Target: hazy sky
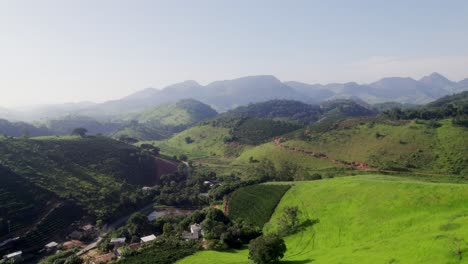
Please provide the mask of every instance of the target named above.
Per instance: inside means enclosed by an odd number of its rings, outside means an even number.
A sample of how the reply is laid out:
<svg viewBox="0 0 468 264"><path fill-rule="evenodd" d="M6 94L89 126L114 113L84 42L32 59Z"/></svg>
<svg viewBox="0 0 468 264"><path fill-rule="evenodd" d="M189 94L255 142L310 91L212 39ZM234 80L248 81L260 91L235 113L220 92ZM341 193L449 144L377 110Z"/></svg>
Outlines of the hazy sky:
<svg viewBox="0 0 468 264"><path fill-rule="evenodd" d="M236 78L247 75L272 74L284 81L294 80L312 83L343 82L349 81L370 82L385 76L409 76L418 78L435 70L456 81L468 77L468 1L407 1L313 1L233 0L227 1L177 0L160 1L40 0L0 0L0 106L10 106L84 100L100 101L117 98L147 87L161 88L169 84L189 79L205 84L215 80Z"/></svg>

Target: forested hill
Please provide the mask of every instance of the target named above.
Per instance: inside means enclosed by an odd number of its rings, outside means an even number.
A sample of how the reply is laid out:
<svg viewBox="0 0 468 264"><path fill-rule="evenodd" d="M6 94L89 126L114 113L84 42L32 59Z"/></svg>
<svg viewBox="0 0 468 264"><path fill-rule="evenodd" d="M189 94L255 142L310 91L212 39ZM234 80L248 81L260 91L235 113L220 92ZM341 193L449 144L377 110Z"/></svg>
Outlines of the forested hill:
<svg viewBox="0 0 468 264"><path fill-rule="evenodd" d="M7 120L3 119L0 119L0 135L6 135L15 137L26 136L40 136L51 135L52 132L46 127L44 126L37 127L33 125L23 122L11 122Z"/></svg>
<svg viewBox="0 0 468 264"><path fill-rule="evenodd" d="M461 93L452 95L441 98L435 101L423 106L415 108L407 109L396 108L384 112L384 116L394 119L421 119L430 120L448 118L454 118L454 123L459 124L464 126L468 126L468 92L463 92Z"/></svg>
<svg viewBox="0 0 468 264"><path fill-rule="evenodd" d="M218 113L208 105L205 104L193 99L186 99L173 103L166 103L156 107L147 109L147 110L137 113L129 115L123 118L125 120L134 120L149 126L168 126L179 127L191 125L205 119L215 117Z"/></svg>
<svg viewBox="0 0 468 264"><path fill-rule="evenodd" d="M218 113L208 105L205 104L193 99L186 99L173 103L167 103L136 113L124 116L121 121L127 124L112 133L113 137L118 138L122 136L127 136L141 140L155 140L164 138L181 131L203 120L210 118L215 117Z"/></svg>
<svg viewBox="0 0 468 264"><path fill-rule="evenodd" d="M284 120L295 122L302 125L306 125L311 124L318 120L322 112L318 105L312 105L297 101L291 100L269 100L271 101L262 102L239 107L229 111L220 115L220 118L233 118L238 117L261 118Z"/></svg>

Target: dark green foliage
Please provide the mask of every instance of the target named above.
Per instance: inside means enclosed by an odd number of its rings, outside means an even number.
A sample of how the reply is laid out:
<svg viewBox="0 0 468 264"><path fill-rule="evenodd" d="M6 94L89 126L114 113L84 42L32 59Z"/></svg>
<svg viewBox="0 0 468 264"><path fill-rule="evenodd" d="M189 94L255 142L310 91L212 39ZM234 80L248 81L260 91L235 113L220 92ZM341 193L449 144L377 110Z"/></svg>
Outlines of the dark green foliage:
<svg viewBox="0 0 468 264"><path fill-rule="evenodd" d="M89 134L93 135L102 134L108 134L117 129L121 127L122 125L118 123L104 122L99 121L91 117L74 115L70 115L64 117L48 120L45 124L50 131L55 135L70 135L75 128L86 128Z"/></svg>
<svg viewBox="0 0 468 264"><path fill-rule="evenodd" d="M269 119L253 119L249 118L247 119L243 119L232 129L231 134L234 140L241 143L246 144L255 145L260 144L266 142L272 138L278 136L282 135L295 130L299 129L301 126L289 122L281 121L276 121Z"/></svg>
<svg viewBox="0 0 468 264"><path fill-rule="evenodd" d="M58 197L52 193L42 188L36 186L20 176L0 165L0 219L0 237L8 233L8 221L10 221L10 228L12 232L17 231L32 223L37 220L42 213L46 210L48 203L58 199Z"/></svg>
<svg viewBox="0 0 468 264"><path fill-rule="evenodd" d="M192 240L188 241L179 240L177 237L167 237L159 237L156 241L146 244L135 252L129 256L121 259L116 263L123 264L171 264L177 262L177 260L181 259L194 253L200 249L200 244Z"/></svg>
<svg viewBox="0 0 468 264"><path fill-rule="evenodd" d="M41 249L44 244L48 243L50 239L58 234L64 236L68 234L63 233L63 230L70 226L73 222L79 219L83 216L84 212L81 208L72 203L68 202L68 203L59 204L49 212L48 211L47 217L43 218L38 225L36 225L34 229L25 236L20 239L18 243L19 248L26 249Z"/></svg>
<svg viewBox="0 0 468 264"><path fill-rule="evenodd" d="M80 262L79 258L77 259L75 255L75 250L66 250L68 251L63 251L47 257L43 259L38 263L41 264L57 264L61 263L63 264L67 263L74 264L79 264L84 262Z"/></svg>
<svg viewBox="0 0 468 264"><path fill-rule="evenodd" d="M75 136L85 137L88 132L89 131L85 128L83 128L79 127L81 128L76 128L72 130L71 135L77 135Z"/></svg>
<svg viewBox="0 0 468 264"><path fill-rule="evenodd" d="M229 217L236 220L242 219L247 223L251 224L260 228L262 228L265 223L268 222L276 207L286 191L291 187L288 185L278 185L260 184L258 185L254 185L241 188L233 192L230 196L228 201L229 213Z"/></svg>
<svg viewBox="0 0 468 264"><path fill-rule="evenodd" d="M266 236L261 236L251 241L249 245L249 257L254 263L259 264L264 264L279 263L280 259L283 258L284 254L287 249L285 243L283 239L276 235L264 235Z"/></svg>
<svg viewBox="0 0 468 264"><path fill-rule="evenodd" d="M318 180L322 179L322 175L318 173L315 173L311 175L306 175L304 178L304 180Z"/></svg>
<svg viewBox="0 0 468 264"><path fill-rule="evenodd" d="M37 140L20 140L10 139L0 141L0 164L31 183L56 195L61 199L71 199L79 205L83 206L87 211L101 219L106 219L118 211L122 213L126 210L131 210L144 201L144 194L136 193L136 187L128 184L151 184L157 180L153 175L155 168L155 163L153 157L143 153L137 148L111 139L100 137L87 137L67 139L52 138Z"/></svg>
<svg viewBox="0 0 468 264"><path fill-rule="evenodd" d="M279 219L278 222L278 232L283 237L293 233L297 231L299 226L299 216L301 212L297 206L288 206L283 209L283 213Z"/></svg>
<svg viewBox="0 0 468 264"><path fill-rule="evenodd" d="M261 182L260 180L256 179L244 181L242 181L238 178L237 177L233 177L233 179L229 179L222 182L222 184L217 186L209 191L209 197L213 199L214 200L222 200L225 196L234 191L242 187L257 184Z"/></svg>
<svg viewBox="0 0 468 264"><path fill-rule="evenodd" d="M185 142L188 144L190 144L194 142L193 138L192 140L191 137L185 137Z"/></svg>
<svg viewBox="0 0 468 264"><path fill-rule="evenodd" d="M444 97L435 101L424 106L419 108L409 109L403 110L399 108L395 108L391 110L384 111L383 115L389 118L396 119L421 119L426 120L437 119L441 119L453 117L457 120L467 119L468 113L468 92L463 92L461 93Z"/></svg>
<svg viewBox="0 0 468 264"><path fill-rule="evenodd" d="M175 172L177 173L168 174L161 176L159 184L156 189L157 197L156 195L155 201L159 204L167 205L190 206L206 205L208 203L207 198L200 195L202 193L206 193L210 187L206 185L205 186L204 181L212 181L216 179L216 175L212 173L207 174L196 172L192 172L189 177L186 173L180 172Z"/></svg>
<svg viewBox="0 0 468 264"><path fill-rule="evenodd" d="M330 116L334 115L343 117L366 116L371 116L376 114L376 111L372 110L370 106L362 102L357 102L352 100L340 99L336 99L338 100L327 101L321 104L320 106L325 116Z"/></svg>
<svg viewBox="0 0 468 264"><path fill-rule="evenodd" d="M242 106L227 112L221 115L221 118L226 118L245 117L259 119L279 119L292 121L298 124L305 125L311 124L318 120L322 112L319 106L307 104L302 102L290 100L270 100L270 101L252 104L246 106Z"/></svg>
<svg viewBox="0 0 468 264"><path fill-rule="evenodd" d="M234 248L238 249L242 247L242 245L246 243L262 234L259 228L247 223L243 221L231 221L231 219L225 216L221 210L214 208L208 208L203 210L205 216L204 219L201 223L204 233L204 238L209 241L208 247L211 249L215 249L219 250L229 248Z"/></svg>

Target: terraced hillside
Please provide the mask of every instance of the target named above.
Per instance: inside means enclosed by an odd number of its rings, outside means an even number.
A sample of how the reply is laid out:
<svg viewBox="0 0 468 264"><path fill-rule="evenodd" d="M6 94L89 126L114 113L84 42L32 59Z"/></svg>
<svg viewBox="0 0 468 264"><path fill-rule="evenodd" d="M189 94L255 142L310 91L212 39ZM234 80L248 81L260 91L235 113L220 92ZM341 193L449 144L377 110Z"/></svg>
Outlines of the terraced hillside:
<svg viewBox="0 0 468 264"><path fill-rule="evenodd" d="M311 220L318 223L308 226L304 231L285 237L287 251L283 260L292 263L468 263L468 252L466 248L466 237L468 237L468 184L435 183L421 182L405 178L376 175L367 175L308 182L297 182L283 197L271 219L264 229L265 232L273 232L277 226L276 222L285 206L298 206L302 212L301 221ZM200 263L249 263L247 250L224 252L207 250L197 253L178 262L195 264Z"/></svg>
<svg viewBox="0 0 468 264"><path fill-rule="evenodd" d="M47 191L62 199L71 199L91 213L101 218L106 218L113 214L117 208L122 206L123 197L131 197L139 186L155 184L158 180L156 164L154 157L145 153L133 146L103 137L89 137L85 138L73 137L45 137L30 139L6 139L0 140L0 165L6 168L22 181L26 180L30 184ZM18 191L9 193L19 195Z"/></svg>

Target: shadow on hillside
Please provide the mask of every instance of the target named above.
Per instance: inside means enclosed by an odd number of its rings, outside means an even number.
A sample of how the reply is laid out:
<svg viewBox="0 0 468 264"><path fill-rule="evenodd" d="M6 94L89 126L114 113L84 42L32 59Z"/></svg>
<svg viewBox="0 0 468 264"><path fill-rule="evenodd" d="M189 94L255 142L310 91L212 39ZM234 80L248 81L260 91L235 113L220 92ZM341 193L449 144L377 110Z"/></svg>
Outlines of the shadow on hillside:
<svg viewBox="0 0 468 264"><path fill-rule="evenodd" d="M313 259L305 259L303 260L286 261L280 261L280 263L285 264L303 264L310 263L314 261Z"/></svg>
<svg viewBox="0 0 468 264"><path fill-rule="evenodd" d="M319 223L320 223L320 221L317 217L316 219L308 219L297 226L293 233L298 233L306 230L307 228Z"/></svg>

